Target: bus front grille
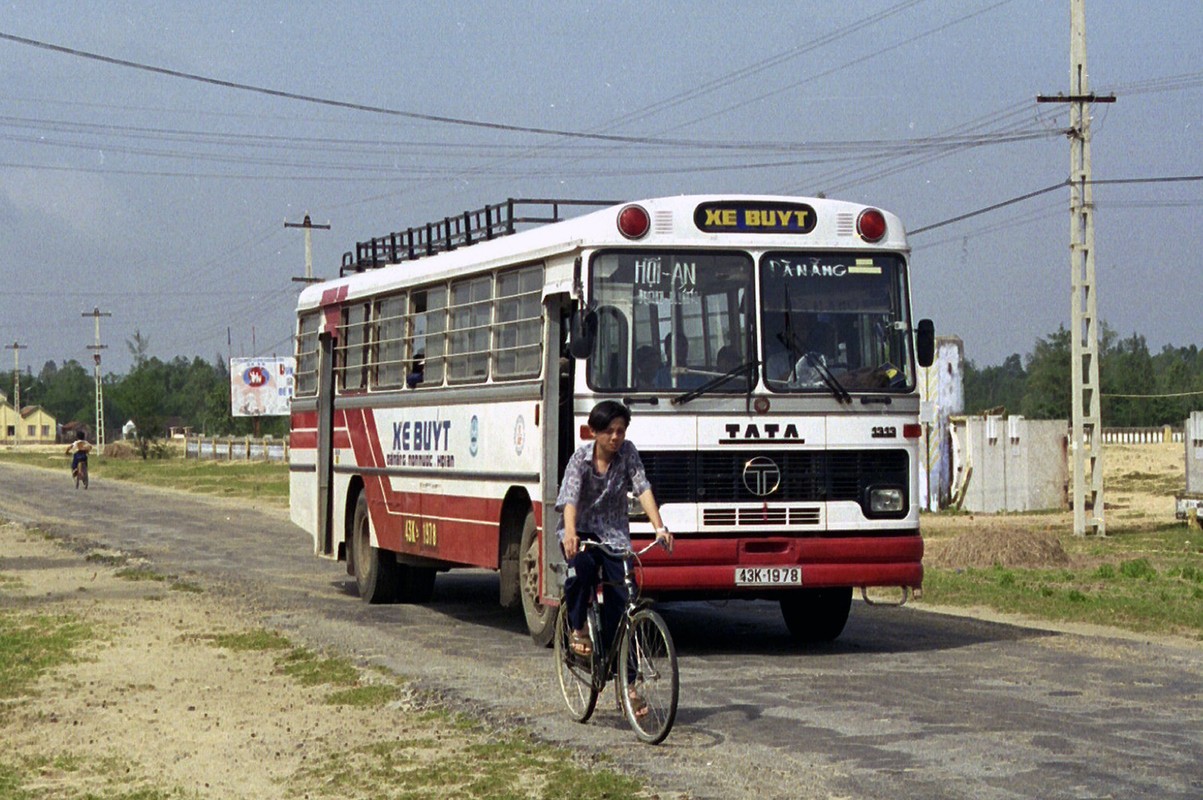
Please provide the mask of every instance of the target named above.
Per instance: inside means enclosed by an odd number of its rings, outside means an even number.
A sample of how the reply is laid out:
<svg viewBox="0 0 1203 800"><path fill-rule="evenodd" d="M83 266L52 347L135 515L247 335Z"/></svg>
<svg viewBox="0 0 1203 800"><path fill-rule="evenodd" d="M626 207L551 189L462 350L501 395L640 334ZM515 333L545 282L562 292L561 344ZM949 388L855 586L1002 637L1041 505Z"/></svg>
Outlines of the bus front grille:
<svg viewBox="0 0 1203 800"><path fill-rule="evenodd" d="M814 526L820 524L822 517L821 508L815 507L760 506L762 507L724 507L703 509L703 525L708 527L739 526L773 526L777 527L802 526Z"/></svg>
<svg viewBox="0 0 1203 800"><path fill-rule="evenodd" d="M748 503L768 501L772 504L836 501L860 501L868 486L880 483L909 487L908 454L906 450L846 450L810 451L788 450L758 451L663 451L641 450L640 455L658 503ZM767 496L755 495L744 480L745 464L755 456L768 456L776 465L780 474L779 487Z"/></svg>

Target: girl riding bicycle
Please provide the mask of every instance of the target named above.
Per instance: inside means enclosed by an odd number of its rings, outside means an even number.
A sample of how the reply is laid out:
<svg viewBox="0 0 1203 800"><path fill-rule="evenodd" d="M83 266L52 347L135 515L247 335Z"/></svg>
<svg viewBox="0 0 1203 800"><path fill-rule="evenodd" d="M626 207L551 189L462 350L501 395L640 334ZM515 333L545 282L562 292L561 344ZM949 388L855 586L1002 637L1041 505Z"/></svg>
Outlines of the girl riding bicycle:
<svg viewBox="0 0 1203 800"><path fill-rule="evenodd" d="M587 421L594 438L575 451L567 464L555 507L561 514L557 531L568 565L564 597L571 632L571 649L579 656L590 656L593 648L585 627L588 604L597 589L599 566L604 576L603 632L606 642L611 640L627 601L623 578L623 563L594 548L580 549L581 539L599 541L620 550L627 550L630 546L627 493L633 492L656 530L656 539L671 553L673 537L664 524L637 450L625 437L630 421L630 410L618 401L608 400L597 403Z"/></svg>
<svg viewBox="0 0 1203 800"><path fill-rule="evenodd" d="M87 442L84 430L76 430L76 439L66 450L67 454L72 455L71 471L77 487L82 482L86 490L88 484L87 471L88 453L93 447Z"/></svg>

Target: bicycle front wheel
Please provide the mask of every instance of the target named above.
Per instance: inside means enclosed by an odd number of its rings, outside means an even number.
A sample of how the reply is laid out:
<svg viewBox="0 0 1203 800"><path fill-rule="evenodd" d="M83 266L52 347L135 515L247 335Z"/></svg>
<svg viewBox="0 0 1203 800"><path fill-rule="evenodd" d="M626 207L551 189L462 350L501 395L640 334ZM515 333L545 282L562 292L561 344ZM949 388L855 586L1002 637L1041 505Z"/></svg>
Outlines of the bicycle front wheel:
<svg viewBox="0 0 1203 800"><path fill-rule="evenodd" d="M554 644L554 654L558 680L562 694L572 716L579 722L586 722L593 713L598 697L598 690L594 676L594 664L597 658L597 653L587 657L574 653L570 645L571 627L568 622L566 605L561 604L555 623Z"/></svg>
<svg viewBox="0 0 1203 800"><path fill-rule="evenodd" d="M650 609L642 609L633 616L623 636L619 654L618 671L621 702L628 721L640 740L652 744L657 744L666 738L674 722L678 704L679 686L677 657L674 644L667 626L659 614Z"/></svg>

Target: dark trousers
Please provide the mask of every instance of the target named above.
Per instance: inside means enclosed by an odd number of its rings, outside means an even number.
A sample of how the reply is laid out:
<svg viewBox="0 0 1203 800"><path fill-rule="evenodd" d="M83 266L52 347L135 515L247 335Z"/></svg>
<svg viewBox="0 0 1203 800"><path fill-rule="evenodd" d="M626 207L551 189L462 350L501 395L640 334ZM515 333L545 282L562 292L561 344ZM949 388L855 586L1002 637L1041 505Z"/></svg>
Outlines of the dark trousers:
<svg viewBox="0 0 1203 800"><path fill-rule="evenodd" d="M568 621L574 631L585 627L587 608L595 594L599 579L599 567L604 578L602 614L603 639L607 648L611 644L620 618L624 611L628 596L623 580L623 564L621 560L606 555L597 548L589 547L576 555L569 563L569 571L565 586L564 601L567 607Z"/></svg>

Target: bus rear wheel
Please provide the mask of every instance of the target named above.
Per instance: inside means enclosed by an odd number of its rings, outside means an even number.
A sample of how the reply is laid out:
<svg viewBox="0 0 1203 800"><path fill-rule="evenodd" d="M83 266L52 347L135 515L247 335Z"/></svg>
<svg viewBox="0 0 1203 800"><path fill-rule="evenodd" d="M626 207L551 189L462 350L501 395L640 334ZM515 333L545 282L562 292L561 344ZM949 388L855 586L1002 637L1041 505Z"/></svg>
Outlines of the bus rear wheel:
<svg viewBox="0 0 1203 800"><path fill-rule="evenodd" d="M397 599L402 568L397 564L394 553L371 546L370 524L366 494L361 492L357 501L353 520L351 544L355 578L359 595L363 601L374 604L391 603Z"/></svg>
<svg viewBox="0 0 1203 800"><path fill-rule="evenodd" d="M849 615L852 596L852 587L825 587L816 589L802 589L782 596L780 603L783 618L793 638L800 642L830 642L839 637L845 626Z"/></svg>
<svg viewBox="0 0 1203 800"><path fill-rule="evenodd" d="M540 539L537 534L533 510L527 512L523 527L520 542L520 559L519 576L522 606L529 633L536 644L545 647L551 644L555 633L556 609L541 603L539 588L540 556Z"/></svg>

